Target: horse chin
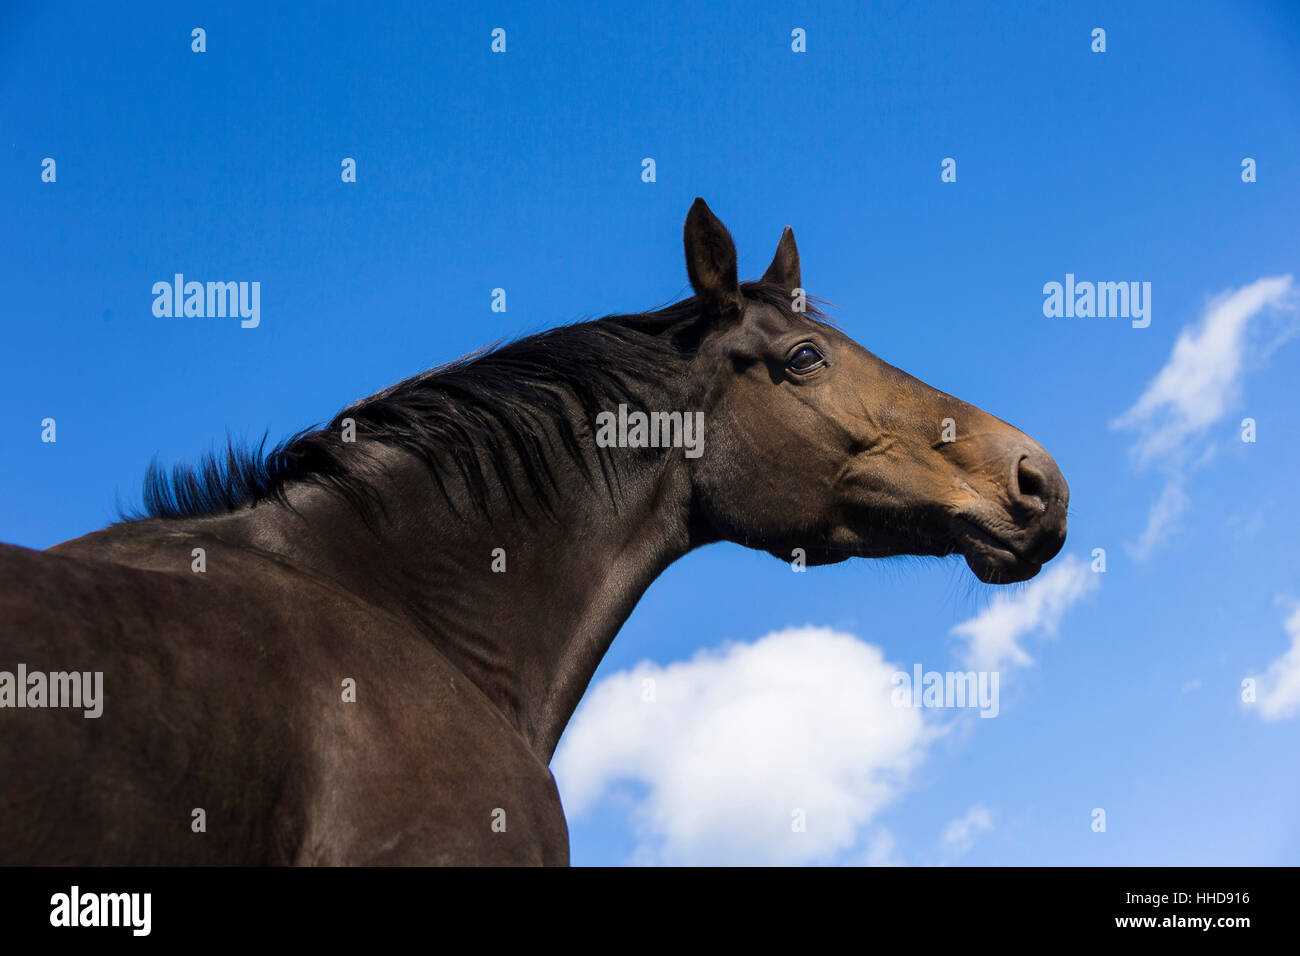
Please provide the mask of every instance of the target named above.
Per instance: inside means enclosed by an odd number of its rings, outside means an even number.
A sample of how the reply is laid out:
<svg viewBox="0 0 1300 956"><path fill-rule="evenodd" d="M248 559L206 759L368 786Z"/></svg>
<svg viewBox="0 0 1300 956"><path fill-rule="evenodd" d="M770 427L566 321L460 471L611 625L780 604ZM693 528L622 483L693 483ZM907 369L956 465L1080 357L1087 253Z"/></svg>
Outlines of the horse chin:
<svg viewBox="0 0 1300 956"><path fill-rule="evenodd" d="M1025 555L1016 549L997 532L991 529L989 523L972 514L955 515L953 526L955 550L962 554L971 570L981 582L992 584L1010 584L1024 581L1033 577L1042 569L1042 554Z"/></svg>
<svg viewBox="0 0 1300 956"><path fill-rule="evenodd" d="M1033 577L1041 570L1042 564L1021 559L1008 550L982 545L965 551L964 556L969 567L978 579L984 583L997 585L1021 582Z"/></svg>

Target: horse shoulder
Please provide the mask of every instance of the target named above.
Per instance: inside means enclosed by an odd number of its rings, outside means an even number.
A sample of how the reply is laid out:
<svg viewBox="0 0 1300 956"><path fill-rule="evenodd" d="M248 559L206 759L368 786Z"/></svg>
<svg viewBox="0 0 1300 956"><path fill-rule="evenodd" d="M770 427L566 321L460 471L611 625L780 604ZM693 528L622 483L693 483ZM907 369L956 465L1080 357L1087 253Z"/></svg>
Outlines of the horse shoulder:
<svg viewBox="0 0 1300 956"><path fill-rule="evenodd" d="M322 786L308 816L312 821L299 862L335 864L568 864L568 829L552 774L495 705L431 645L404 645L401 651L358 683L354 709L337 711L317 729L316 749Z"/></svg>

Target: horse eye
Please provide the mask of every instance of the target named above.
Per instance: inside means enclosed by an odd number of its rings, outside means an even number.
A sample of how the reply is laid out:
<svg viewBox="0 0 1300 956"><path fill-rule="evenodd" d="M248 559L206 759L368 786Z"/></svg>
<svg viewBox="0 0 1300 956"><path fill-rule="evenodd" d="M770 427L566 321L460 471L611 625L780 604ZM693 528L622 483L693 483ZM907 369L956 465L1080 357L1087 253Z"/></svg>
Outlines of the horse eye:
<svg viewBox="0 0 1300 956"><path fill-rule="evenodd" d="M787 364L789 369L795 372L802 373L810 371L818 367L824 362L824 358L819 350L814 346L806 344L797 349L790 357Z"/></svg>

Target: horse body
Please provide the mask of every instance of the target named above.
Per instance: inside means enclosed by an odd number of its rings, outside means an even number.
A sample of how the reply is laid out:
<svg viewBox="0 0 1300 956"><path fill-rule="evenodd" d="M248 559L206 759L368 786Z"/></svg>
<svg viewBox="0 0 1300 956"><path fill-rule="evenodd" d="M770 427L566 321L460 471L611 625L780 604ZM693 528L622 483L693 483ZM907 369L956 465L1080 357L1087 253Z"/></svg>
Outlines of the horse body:
<svg viewBox="0 0 1300 956"><path fill-rule="evenodd" d="M0 545L0 575L27 585L0 598L1 642L18 659L34 663L76 660L80 669L105 673L105 717L87 720L80 711L21 710L7 713L0 767L6 805L5 862L189 864L480 862L567 863L567 831L551 774L499 710L408 622L266 552L243 547L192 529L122 527L60 545L52 554ZM166 555L189 552L204 547L209 570L198 574ZM54 808L88 837L73 840L63 826L35 827ZM365 706L342 704L341 680L354 679ZM491 813L503 804L509 815L505 832L490 831ZM205 811L206 833L191 829L196 808Z"/></svg>
<svg viewBox="0 0 1300 956"><path fill-rule="evenodd" d="M41 552L0 545L0 666L103 673L104 715L88 720L79 710L0 709L0 863L152 864L567 863L567 828L548 762L596 667L643 592L670 563L700 545L727 540L812 564L895 554L962 555L981 580L998 583L1030 578L1064 543L1067 488L1050 456L1020 431L895 369L789 302L801 295L798 257L788 228L761 283L737 283L734 244L699 199L686 222L687 267L697 296L665 310L565 327L405 382L345 410L326 428L300 435L263 460L242 459L148 484L152 518L128 521ZM707 426L702 456L657 444L605 449L594 438L593 421L622 404L701 415Z"/></svg>

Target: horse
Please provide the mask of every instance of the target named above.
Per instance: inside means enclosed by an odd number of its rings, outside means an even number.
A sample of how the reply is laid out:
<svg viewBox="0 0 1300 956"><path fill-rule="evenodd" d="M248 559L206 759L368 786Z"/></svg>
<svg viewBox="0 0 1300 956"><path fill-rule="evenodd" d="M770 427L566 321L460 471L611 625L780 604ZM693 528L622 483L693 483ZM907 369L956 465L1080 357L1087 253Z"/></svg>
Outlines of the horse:
<svg viewBox="0 0 1300 956"><path fill-rule="evenodd" d="M794 233L787 227L761 280L739 282L733 237L700 198L686 217L683 243L692 297L660 309L567 325L474 354L391 386L269 449L236 446L168 471L149 465L141 513L44 551L0 544L0 750L0 863L53 865L567 865L568 829L549 761L600 660L647 587L673 562L705 544L726 541L811 565L898 555L962 556L979 581L1001 585L1029 579L1063 547L1069 488L1050 454L1020 430L887 364L842 333L804 293ZM97 718L59 698L93 674L103 687Z"/></svg>

